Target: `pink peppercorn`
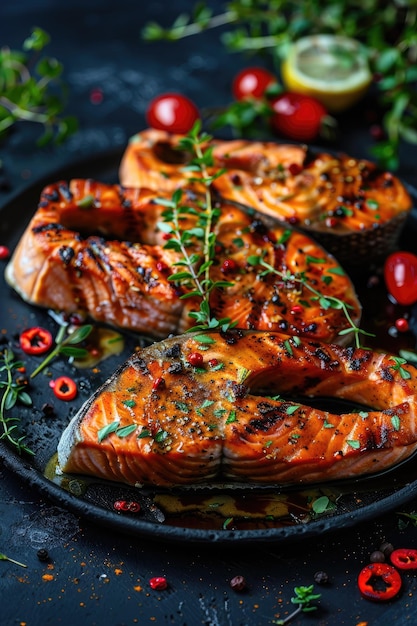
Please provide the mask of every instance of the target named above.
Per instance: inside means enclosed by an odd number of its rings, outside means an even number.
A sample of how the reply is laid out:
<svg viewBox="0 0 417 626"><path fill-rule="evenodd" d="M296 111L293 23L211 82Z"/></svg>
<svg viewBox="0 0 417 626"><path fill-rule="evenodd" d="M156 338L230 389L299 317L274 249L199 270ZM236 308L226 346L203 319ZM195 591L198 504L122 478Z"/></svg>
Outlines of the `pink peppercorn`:
<svg viewBox="0 0 417 626"><path fill-rule="evenodd" d="M164 386L165 385L165 381L164 378L160 377L159 377L155 379L155 380L152 387L153 390L156 390Z"/></svg>
<svg viewBox="0 0 417 626"><path fill-rule="evenodd" d="M288 167L288 169L291 175L295 176L301 173L302 169L301 165L300 165L296 163L291 163Z"/></svg>
<svg viewBox="0 0 417 626"><path fill-rule="evenodd" d="M187 358L188 363L193 366L195 367L199 367L203 365L203 356L200 352L195 352L190 354Z"/></svg>
<svg viewBox="0 0 417 626"><path fill-rule="evenodd" d="M398 331L401 332L407 332L409 329L409 324L406 318L398 318L395 322L395 326Z"/></svg>
<svg viewBox="0 0 417 626"><path fill-rule="evenodd" d="M225 259L221 267L221 271L225 274L232 273L230 272L235 272L237 268L237 266L236 262L232 259Z"/></svg>

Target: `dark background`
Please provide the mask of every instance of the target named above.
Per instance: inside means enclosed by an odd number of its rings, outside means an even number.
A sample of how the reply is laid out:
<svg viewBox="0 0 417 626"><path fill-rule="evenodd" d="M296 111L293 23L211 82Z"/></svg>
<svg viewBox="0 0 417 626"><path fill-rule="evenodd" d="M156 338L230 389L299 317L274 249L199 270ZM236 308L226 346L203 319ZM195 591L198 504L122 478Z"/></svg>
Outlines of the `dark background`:
<svg viewBox="0 0 417 626"><path fill-rule="evenodd" d="M290 622L294 625L405 625L417 623L416 579L412 572L405 575L402 595L384 606L361 599L356 583L357 575L383 540L391 541L397 547L417 547L417 530L412 524L402 529L396 509L342 531L330 532L307 539L276 544L202 545L184 542L167 543L146 537L124 536L119 531L86 521L42 496L0 461L0 551L28 565L26 569L5 561L0 563L0 623L5 626L58 624L115 625L146 624L199 626L265 626L292 612L293 586L313 584L315 571L324 570L329 576L328 584L314 587L322 595L317 612L299 616ZM124 147L131 135L145 127L144 113L152 96L172 90L188 94L200 108L221 106L229 102L232 76L249 61L238 55L225 55L215 31L175 44L145 44L140 37L141 28L150 18L169 25L178 14L189 9L191 2L92 1L71 3L22 0L0 6L0 44L19 49L33 26L39 26L49 33L52 41L45 52L64 63L64 78L69 87L67 113L79 117L80 130L62 146L37 148L38 126L19 124L0 145L0 158L3 165L0 204L4 206L30 185L64 166ZM374 105L371 97L340 120L340 136L337 147L356 157L368 157L370 142L369 125ZM417 175L415 147L403 146L400 176L413 185ZM248 591L239 594L230 588L229 580L238 573L247 579ZM169 590L157 592L149 588L150 577L167 576ZM48 549L50 560L42 563L36 555L39 548ZM98 105L91 101L97 89L104 97ZM412 501L401 509L411 512L417 509L417 502Z"/></svg>

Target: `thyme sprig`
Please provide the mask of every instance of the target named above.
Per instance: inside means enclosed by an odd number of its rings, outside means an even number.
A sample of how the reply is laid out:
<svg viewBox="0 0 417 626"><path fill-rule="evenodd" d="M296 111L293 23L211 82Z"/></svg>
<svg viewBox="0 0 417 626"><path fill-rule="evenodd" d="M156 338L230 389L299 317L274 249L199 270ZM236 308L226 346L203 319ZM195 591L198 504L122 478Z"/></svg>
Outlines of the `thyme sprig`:
<svg viewBox="0 0 417 626"><path fill-rule="evenodd" d="M19 417L9 416L8 412L13 409L18 402L30 407L33 404L29 394L25 390L25 385L16 381L14 376L17 371L24 366L22 362L16 359L12 350L6 347L0 354L0 372L7 374L5 380L0 380L0 387L2 394L0 404L0 422L2 430L0 436L0 440L7 440L20 453L24 452L33 455L33 451L28 448L24 443L25 435L19 434L18 429Z"/></svg>
<svg viewBox="0 0 417 626"><path fill-rule="evenodd" d="M37 142L41 146L53 140L59 144L77 129L76 119L71 116L61 117L65 104L66 90L61 78L63 70L62 64L55 58L39 55L50 41L49 35L40 28L36 27L24 42L22 51L15 51L6 46L0 48L0 137L18 122L30 122L40 124L44 132Z"/></svg>
<svg viewBox="0 0 417 626"><path fill-rule="evenodd" d="M310 604L321 597L321 594L314 594L314 585L310 585L308 586L299 586L294 588L295 596L291 598L291 603L298 605L296 610L285 618L271 622L277 626L284 626L288 623L301 612L307 613L317 610L317 606Z"/></svg>
<svg viewBox="0 0 417 626"><path fill-rule="evenodd" d="M183 203L183 190L177 189L173 194L171 199L160 198L156 201L166 209L162 214L163 221L158 223L159 230L171 236L164 247L178 252L182 258L173 265L181 269L168 276L168 280L186 288L186 293L181 294L180 299L198 298L200 302L198 311L190 311L189 316L197 322L190 331L219 328L226 330L234 325L229 318L215 319L210 308L210 295L213 290L233 285L230 281L212 280L210 272L215 256L216 235L213 231L213 227L220 214L220 210L213 205L210 187L213 181L224 173L224 169L216 169L211 175L210 168L213 164L212 147L204 147L212 138L206 133L201 131L201 123L199 119L188 134L179 141L179 149L189 152L193 155L188 165L183 170L190 173L189 182L204 186L204 201L192 207ZM187 223L191 216L194 225L187 228ZM198 176L192 176L193 172L198 172Z"/></svg>
<svg viewBox="0 0 417 626"><path fill-rule="evenodd" d="M30 376L30 378L34 378L49 365L51 361L61 354L69 357L78 358L83 358L87 356L88 352L86 349L75 346L82 342L88 337L94 327L88 324L77 327L74 331L66 335L68 324L62 324L59 329L55 339L55 347L43 360L38 367L34 370Z"/></svg>
<svg viewBox="0 0 417 626"><path fill-rule="evenodd" d="M141 35L146 41L166 40L174 42L210 29L221 27L220 39L226 51L251 56L258 54L278 71L289 45L303 36L326 33L349 36L361 42L368 59L371 71L375 78L374 88L382 118L382 124L386 137L371 148L371 152L381 165L389 169L398 169L400 159L399 150L401 140L417 145L417 93L415 87L417 80L417 4L410 0L395 0L392 4L381 0L369 0L365 3L348 0L314 0L296 3L289 0L246 0L242 3L231 0L223 3L224 9L215 14L206 1L196 3L189 14L180 14L170 28L165 28L154 22L146 24ZM229 116L229 122L242 124L241 109ZM246 110L245 115L252 114Z"/></svg>
<svg viewBox="0 0 417 626"><path fill-rule="evenodd" d="M284 284L298 284L301 288L305 288L313 294L312 301L317 301L319 305L323 310L334 309L342 310L349 325L348 327L339 331L339 335L345 335L352 334L357 348L361 347L361 343L360 339L362 335L370 337L374 335L366 331L357 326L352 318L350 311L353 307L341 299L334 296L323 295L321 292L308 282L305 276L302 272L298 273L294 273L288 270L284 271L278 270L266 261L262 256L251 255L247 260L250 265L264 268L264 271L259 274L259 278L270 274L274 274L280 277Z"/></svg>

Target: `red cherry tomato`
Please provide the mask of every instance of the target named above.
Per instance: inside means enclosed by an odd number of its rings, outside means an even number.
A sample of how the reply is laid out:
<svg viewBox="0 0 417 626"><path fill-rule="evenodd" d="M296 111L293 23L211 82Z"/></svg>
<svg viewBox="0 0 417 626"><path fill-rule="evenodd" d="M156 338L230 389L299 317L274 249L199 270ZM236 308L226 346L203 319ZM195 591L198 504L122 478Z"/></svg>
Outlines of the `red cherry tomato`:
<svg viewBox="0 0 417 626"><path fill-rule="evenodd" d="M274 131L296 141L312 141L318 136L323 123L323 119L327 116L327 112L323 105L315 99L309 96L290 92L286 92L273 99L270 103L274 113L271 118L271 125Z"/></svg>
<svg viewBox="0 0 417 626"><path fill-rule="evenodd" d="M417 301L417 256L409 252L399 251L401 252L395 252L388 256L384 264L384 277L386 286L388 291L400 305L410 305Z"/></svg>
<svg viewBox="0 0 417 626"><path fill-rule="evenodd" d="M20 335L19 340L21 349L27 354L32 355L39 355L43 354L49 350L54 342L51 334L48 330L38 326L24 330Z"/></svg>
<svg viewBox="0 0 417 626"><path fill-rule="evenodd" d="M402 583L401 577L397 570L393 566L386 563L370 563L361 570L358 577L358 586L362 596L368 599L378 601L386 601L391 599L397 595L401 589Z"/></svg>
<svg viewBox="0 0 417 626"><path fill-rule="evenodd" d="M158 96L151 101L146 112L146 117L148 125L154 129L181 134L185 134L189 132L200 116L199 112L195 104L188 97L175 93L167 93Z"/></svg>
<svg viewBox="0 0 417 626"><path fill-rule="evenodd" d="M67 376L61 376L55 380L50 382L50 386L51 386L55 395L58 399L66 401L70 401L74 399L77 395L77 386L74 380Z"/></svg>
<svg viewBox="0 0 417 626"><path fill-rule="evenodd" d="M392 564L399 569L407 570L410 569L417 569L417 550L415 549L400 548L395 550L391 553L390 558Z"/></svg>
<svg viewBox="0 0 417 626"><path fill-rule="evenodd" d="M248 67L239 72L235 77L232 83L232 91L233 95L236 100L242 100L249 97L260 99L263 97L266 90L270 85L277 82L276 77L271 72L260 67Z"/></svg>

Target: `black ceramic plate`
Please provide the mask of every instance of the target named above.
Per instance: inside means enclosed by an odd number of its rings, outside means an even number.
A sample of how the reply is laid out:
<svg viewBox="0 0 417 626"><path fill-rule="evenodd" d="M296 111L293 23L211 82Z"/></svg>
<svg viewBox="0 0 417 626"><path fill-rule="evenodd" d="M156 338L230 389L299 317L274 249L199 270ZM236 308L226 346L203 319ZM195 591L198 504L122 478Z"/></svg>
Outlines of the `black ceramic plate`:
<svg viewBox="0 0 417 626"><path fill-rule="evenodd" d="M34 452L34 456L20 455L3 440L0 444L0 457L4 464L43 495L68 510L100 525L134 535L169 541L236 543L249 541L278 542L315 536L349 527L391 510L397 510L406 502L417 495L417 466L414 459L382 475L345 483L322 486L313 496L337 494L337 505L334 510L317 517L305 516L303 505L311 495L292 489L285 493L276 488L215 487L211 489L185 490L178 494L177 504L181 502L180 514L167 513L161 505L166 494L156 490L147 492L117 484L78 480L74 477L52 478L47 470L54 455L61 433L81 404L116 368L143 339L127 334L122 355L110 357L93 369L81 370L69 366L65 359L56 359L50 368L52 378L67 372L79 382L78 398L70 403L56 401L44 373L35 378L29 389L33 402L32 408L17 407L20 426L26 437L25 442ZM47 183L78 177L95 178L104 182L116 182L121 153L112 153L69 166L65 170L51 173L46 180L39 180L0 209L0 243L13 250L36 208L41 190ZM25 304L5 282L2 269L0 279L0 323L3 341L10 342L17 356L24 358L29 373L40 360L20 354L17 335L26 327L37 325L48 327L54 335L57 329L56 322L47 311ZM376 341L388 344L379 346L397 352L399 338L391 338L389 327L403 312L389 302L381 286L372 292L362 269L362 276L354 280L364 307L365 320L379 329ZM205 506L214 510L222 497L230 498L243 513L228 521L217 515L200 515ZM414 209L405 228L401 248L411 248L417 229L417 214ZM274 502L277 497L289 510L278 522L269 520L267 503ZM142 505L140 513L121 513L114 509L116 500L137 501ZM415 342L414 334L409 332L407 348L414 349ZM417 192L410 189L416 204ZM256 513L263 508L266 515L260 516Z"/></svg>

